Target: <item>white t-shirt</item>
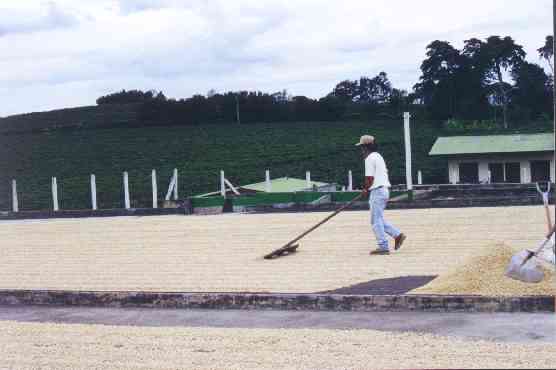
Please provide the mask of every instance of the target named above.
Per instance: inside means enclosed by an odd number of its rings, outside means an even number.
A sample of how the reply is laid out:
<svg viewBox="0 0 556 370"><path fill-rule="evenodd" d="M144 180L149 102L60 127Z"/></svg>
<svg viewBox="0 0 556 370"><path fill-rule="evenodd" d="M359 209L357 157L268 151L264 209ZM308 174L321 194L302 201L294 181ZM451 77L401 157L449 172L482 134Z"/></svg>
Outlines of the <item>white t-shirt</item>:
<svg viewBox="0 0 556 370"><path fill-rule="evenodd" d="M381 186L387 187L391 187L388 176L388 171L384 160L382 156L376 152L372 152L365 160L365 177L374 177L374 181L371 189L377 188Z"/></svg>

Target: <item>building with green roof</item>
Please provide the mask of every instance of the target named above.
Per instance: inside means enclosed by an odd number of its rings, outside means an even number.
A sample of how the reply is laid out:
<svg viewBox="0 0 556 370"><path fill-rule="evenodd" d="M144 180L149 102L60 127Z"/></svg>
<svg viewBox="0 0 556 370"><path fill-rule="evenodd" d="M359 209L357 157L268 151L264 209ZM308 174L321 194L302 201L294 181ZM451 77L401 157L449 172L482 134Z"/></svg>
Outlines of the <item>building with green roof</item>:
<svg viewBox="0 0 556 370"><path fill-rule="evenodd" d="M269 189L267 189L267 182L261 182L242 186L239 188L247 191L260 192L283 193L307 191L317 190L318 191L336 191L336 185L322 182L313 181L307 182L307 180L287 177L271 179Z"/></svg>
<svg viewBox="0 0 556 370"><path fill-rule="evenodd" d="M554 133L533 134L440 137L439 136L428 155L441 156L448 158L448 172L449 182L454 184L463 183L526 183L544 181L550 181L554 182L555 178L554 152L555 148Z"/></svg>
<svg viewBox="0 0 556 370"><path fill-rule="evenodd" d="M280 177L282 178L269 179L268 184L266 181L250 184L237 186L236 190L241 194L268 193L291 193L308 191L329 192L337 191L337 185L328 183L288 177ZM221 194L221 191L200 195L197 197L207 197ZM226 191L228 193L232 192L232 189L227 188Z"/></svg>

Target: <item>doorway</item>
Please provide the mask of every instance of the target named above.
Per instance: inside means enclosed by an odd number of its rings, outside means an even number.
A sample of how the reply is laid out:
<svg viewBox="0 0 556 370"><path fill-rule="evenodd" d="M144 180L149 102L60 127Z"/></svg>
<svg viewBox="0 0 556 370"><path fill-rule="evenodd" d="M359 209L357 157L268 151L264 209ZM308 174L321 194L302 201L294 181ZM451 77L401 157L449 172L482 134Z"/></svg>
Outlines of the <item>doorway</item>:
<svg viewBox="0 0 556 370"><path fill-rule="evenodd" d="M459 171L460 183L469 184L475 184L479 182L479 176L478 163L459 163Z"/></svg>
<svg viewBox="0 0 556 370"><path fill-rule="evenodd" d="M531 182L543 182L550 181L550 161L531 161Z"/></svg>

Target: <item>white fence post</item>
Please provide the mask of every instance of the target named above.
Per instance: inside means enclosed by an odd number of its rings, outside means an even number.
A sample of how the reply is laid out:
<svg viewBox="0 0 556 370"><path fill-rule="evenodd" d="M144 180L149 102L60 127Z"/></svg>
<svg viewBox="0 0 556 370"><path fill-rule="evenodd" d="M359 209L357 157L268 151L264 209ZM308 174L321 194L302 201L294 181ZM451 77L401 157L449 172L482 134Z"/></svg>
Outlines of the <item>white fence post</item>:
<svg viewBox="0 0 556 370"><path fill-rule="evenodd" d="M57 181L56 177L52 177L52 191L53 203L53 207L54 211L58 211L59 210L58 193L57 185Z"/></svg>
<svg viewBox="0 0 556 370"><path fill-rule="evenodd" d="M353 175L351 170L349 170L348 175L348 191L353 191Z"/></svg>
<svg viewBox="0 0 556 370"><path fill-rule="evenodd" d="M91 174L90 178L91 198L92 208L93 210L97 210L97 203L96 184L96 178L94 174Z"/></svg>
<svg viewBox="0 0 556 370"><path fill-rule="evenodd" d="M174 169L173 175L175 179L174 192L173 190L174 200L178 201L178 170L176 169Z"/></svg>
<svg viewBox="0 0 556 370"><path fill-rule="evenodd" d="M154 168L152 171L152 204L153 208L158 208L158 196L157 184L156 171Z"/></svg>
<svg viewBox="0 0 556 370"><path fill-rule="evenodd" d="M18 198L17 189L17 184L15 179L13 180L12 181L12 208L13 212L19 212Z"/></svg>
<svg viewBox="0 0 556 370"><path fill-rule="evenodd" d="M266 170L265 178L266 186L266 192L271 192L271 186L270 171L268 170Z"/></svg>
<svg viewBox="0 0 556 370"><path fill-rule="evenodd" d="M406 178L407 190L412 190L413 188L412 172L411 151L411 145L410 124L410 120L411 116L409 112L404 112L404 127L405 145L406 167Z"/></svg>
<svg viewBox="0 0 556 370"><path fill-rule="evenodd" d="M126 209L130 209L130 199L129 188L128 173L127 171L123 173L124 193L124 197L125 207Z"/></svg>
<svg viewBox="0 0 556 370"><path fill-rule="evenodd" d="M307 188L310 189L312 188L311 175L310 171L306 171L306 176Z"/></svg>
<svg viewBox="0 0 556 370"><path fill-rule="evenodd" d="M220 172L220 188L221 196L224 197L226 196L226 190L225 185L226 187L225 180L225 173L222 169Z"/></svg>
<svg viewBox="0 0 556 370"><path fill-rule="evenodd" d="M422 173L420 169L418 172L418 184L421 185L423 184Z"/></svg>

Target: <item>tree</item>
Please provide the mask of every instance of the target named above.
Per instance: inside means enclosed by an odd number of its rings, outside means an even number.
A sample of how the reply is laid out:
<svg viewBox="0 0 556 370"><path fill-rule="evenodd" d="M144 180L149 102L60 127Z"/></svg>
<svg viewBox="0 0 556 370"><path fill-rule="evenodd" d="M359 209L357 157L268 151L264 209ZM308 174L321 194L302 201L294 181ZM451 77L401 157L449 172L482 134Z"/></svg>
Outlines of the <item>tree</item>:
<svg viewBox="0 0 556 370"><path fill-rule="evenodd" d="M512 38L508 36L503 38L496 36L492 36L487 39L485 43L482 43L478 52L481 63L485 68L485 80L487 84L493 84L497 86L503 103L503 117L504 127L508 128L507 114L510 96L508 89L503 76L504 72L510 72L519 67L524 61L526 54L522 46L516 44Z"/></svg>
<svg viewBox="0 0 556 370"><path fill-rule="evenodd" d="M103 96L99 97L96 102L98 105L107 104L121 104L142 103L147 102L152 100L157 92L153 90L148 91L144 92L140 90L131 90L127 91L124 89L121 91ZM160 94L164 95L160 91L159 95Z"/></svg>
<svg viewBox="0 0 556 370"><path fill-rule="evenodd" d="M421 65L422 76L420 78L420 82L416 84L414 88L418 96L423 99L426 105L430 110L433 117L443 119L456 116L457 107L457 97L456 92L458 87L456 77L460 67L462 57L459 51L452 46L449 42L436 40L429 44L427 48L426 58Z"/></svg>
<svg viewBox="0 0 556 370"><path fill-rule="evenodd" d="M389 101L390 106L396 114L400 114L408 106L409 100L408 92L406 90L402 90L394 88L391 93Z"/></svg>
<svg viewBox="0 0 556 370"><path fill-rule="evenodd" d="M384 104L388 102L392 93L392 86L385 72L380 72L378 75L371 79L367 77L360 77L359 83L356 87L356 95L354 98L355 101L363 103L380 104Z"/></svg>
<svg viewBox="0 0 556 370"><path fill-rule="evenodd" d="M553 45L554 41L553 40L553 36L547 36L546 38L545 45L542 47L538 49L539 54L540 58L545 59L549 65L550 69L551 69L552 75L554 75L554 71L553 58L554 54Z"/></svg>
<svg viewBox="0 0 556 370"><path fill-rule="evenodd" d="M358 82L356 81L344 80L335 86L335 87L330 95L343 101L354 101L354 100L358 94Z"/></svg>
<svg viewBox="0 0 556 370"><path fill-rule="evenodd" d="M512 103L522 114L528 116L523 118L535 119L539 118L543 113L549 113L551 110L551 103L552 99L550 79L546 74L543 68L536 64L524 62L512 70L512 77L515 81L515 85L511 92Z"/></svg>

